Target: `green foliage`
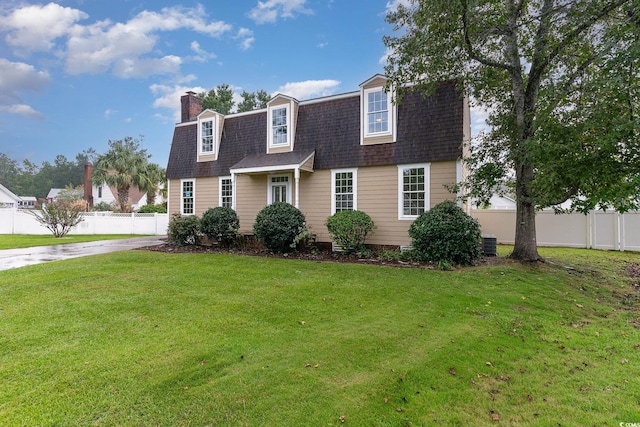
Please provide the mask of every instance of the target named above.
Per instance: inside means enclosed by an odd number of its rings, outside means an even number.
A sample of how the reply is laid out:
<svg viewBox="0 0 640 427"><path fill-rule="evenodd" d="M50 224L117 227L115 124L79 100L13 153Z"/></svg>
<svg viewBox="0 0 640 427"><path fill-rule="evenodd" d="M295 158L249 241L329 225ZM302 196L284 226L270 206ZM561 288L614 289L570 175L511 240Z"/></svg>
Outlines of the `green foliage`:
<svg viewBox="0 0 640 427"><path fill-rule="evenodd" d="M355 210L349 210L336 213L328 218L325 224L334 242L341 246L346 253L352 253L363 249L366 237L375 227L375 225L370 216L364 212Z"/></svg>
<svg viewBox="0 0 640 427"><path fill-rule="evenodd" d="M451 264L469 265L481 257L480 243L481 237L480 227L478 221L468 215L452 201L448 200L435 206L430 210L420 215L411 225L409 229L409 235L412 239L413 255L420 260L438 263L441 269L449 269Z"/></svg>
<svg viewBox="0 0 640 427"><path fill-rule="evenodd" d="M124 139L111 141L108 142L110 148L107 152L99 157L94 167L92 180L94 184L101 185L105 183L117 189L117 199L121 212L130 212L129 193L131 187L134 186L143 189L149 188L150 184L149 182L150 178L147 174L149 167L147 150L141 148L142 141L131 137L125 137Z"/></svg>
<svg viewBox="0 0 640 427"><path fill-rule="evenodd" d="M575 0L556 8L553 2L518 2L506 4L488 0L477 2L438 1L413 2L390 11L387 18L400 35L383 39L392 54L385 69L400 100L405 91L419 89L431 94L444 81L456 81L478 107L487 108L490 130L479 135L477 142L470 147L471 155L467 161L471 174L456 190L485 203L496 190L513 187L520 220L516 222L514 259L538 260L535 244L535 210L572 200L574 210L587 211L597 206L614 208L622 212L640 207L640 74L640 27L638 18L639 0Z"/></svg>
<svg viewBox="0 0 640 427"><path fill-rule="evenodd" d="M40 210L27 210L27 212L35 217L37 221L49 229L56 238L64 237L73 227L83 221L82 213L86 211L86 203L82 200L74 200L70 198L62 198L42 203Z"/></svg>
<svg viewBox="0 0 640 427"><path fill-rule="evenodd" d="M105 212L112 211L113 208L112 205L106 202L99 202L101 203L94 204L92 210L94 211L101 212Z"/></svg>
<svg viewBox="0 0 640 427"><path fill-rule="evenodd" d="M187 215L183 216L179 214L173 214L169 223L168 230L168 241L173 244L180 246L193 245L198 245L201 243L200 222L198 217L194 215Z"/></svg>
<svg viewBox="0 0 640 427"><path fill-rule="evenodd" d="M228 84L220 84L215 89L211 89L210 92L198 94L202 100L202 110L210 109L224 115L230 114L235 102L233 100L233 91Z"/></svg>
<svg viewBox="0 0 640 427"><path fill-rule="evenodd" d="M276 253L287 252L294 250L296 246L296 238L305 228L305 217L300 210L296 208L292 205L284 202L278 202L267 206L260 211L256 218L253 229L255 235L262 244L268 249Z"/></svg>
<svg viewBox="0 0 640 427"><path fill-rule="evenodd" d="M165 205L163 204L148 204L143 206L136 212L141 213L167 213L167 209Z"/></svg>
<svg viewBox="0 0 640 427"><path fill-rule="evenodd" d="M220 246L225 247L230 247L235 243L239 235L238 231L239 227L239 219L236 212L229 207L224 207L220 206L208 210L204 213L200 222L200 231L209 238L217 241Z"/></svg>
<svg viewBox="0 0 640 427"><path fill-rule="evenodd" d="M0 183L18 196L33 196L39 199L46 197L51 188L63 188L69 186L75 187L83 184L84 170L84 165L92 162L95 158L95 150L88 149L76 155L75 161L69 161L64 155L57 155L53 162L44 161L40 166L26 159L20 164L3 153L0 153Z"/></svg>

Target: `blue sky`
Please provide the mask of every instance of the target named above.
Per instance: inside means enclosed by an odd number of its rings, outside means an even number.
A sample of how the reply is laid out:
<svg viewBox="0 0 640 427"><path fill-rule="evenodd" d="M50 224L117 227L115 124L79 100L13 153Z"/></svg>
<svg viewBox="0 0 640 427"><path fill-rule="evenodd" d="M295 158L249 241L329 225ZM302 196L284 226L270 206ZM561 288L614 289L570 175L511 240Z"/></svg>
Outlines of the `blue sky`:
<svg viewBox="0 0 640 427"><path fill-rule="evenodd" d="M175 122L179 121L180 96L188 90L201 92L226 82L237 92L264 89L269 93L282 92L300 100L357 90L360 83L383 70L386 50L381 38L393 31L385 21L385 14L401 0L242 0L238 1L94 0L62 0L46 3L6 0L0 6L0 151L17 160L28 159L38 164L62 154L72 161L76 154L91 147L102 153L108 149L108 140L143 136L143 146L152 156L151 161L166 166Z"/></svg>

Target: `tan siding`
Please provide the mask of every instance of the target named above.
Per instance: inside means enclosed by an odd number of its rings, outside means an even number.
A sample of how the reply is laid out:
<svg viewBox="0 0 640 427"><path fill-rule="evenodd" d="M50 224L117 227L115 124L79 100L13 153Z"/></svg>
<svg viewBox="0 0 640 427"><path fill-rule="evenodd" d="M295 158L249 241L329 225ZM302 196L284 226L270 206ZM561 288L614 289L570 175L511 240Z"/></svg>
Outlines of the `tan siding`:
<svg viewBox="0 0 640 427"><path fill-rule="evenodd" d="M320 242L326 242L330 241L330 237L324 224L326 220L331 214L331 175L329 170L319 170L313 173L302 173L300 181L300 209L305 216L307 224Z"/></svg>
<svg viewBox="0 0 640 427"><path fill-rule="evenodd" d="M376 224L376 228L366 242L370 244L383 245L408 245L410 241L407 232L412 221L398 219L398 169L396 165L391 166L358 168L358 210L366 212Z"/></svg>
<svg viewBox="0 0 640 427"><path fill-rule="evenodd" d="M393 139L393 135L391 134L389 135L380 136L374 137L365 137L363 141L363 145L372 145L386 143L390 143L394 142Z"/></svg>
<svg viewBox="0 0 640 427"><path fill-rule="evenodd" d="M382 76L377 76L370 81L366 83L367 84L361 87L364 89L368 89L383 86L386 84L386 79Z"/></svg>
<svg viewBox="0 0 640 427"><path fill-rule="evenodd" d="M456 180L456 161L448 161L446 162L437 162L431 163L430 170L430 208L445 200L455 200L456 196L450 192L445 187L445 185L450 186L455 184Z"/></svg>
<svg viewBox="0 0 640 427"><path fill-rule="evenodd" d="M219 186L217 177L209 177L205 178L197 178L195 181L195 215L200 216L209 209L218 206L219 197L218 196Z"/></svg>
<svg viewBox="0 0 640 427"><path fill-rule="evenodd" d="M236 178L236 211L239 217L240 223L240 232L246 234L253 234L253 225L257 214L267 203L267 175L238 175Z"/></svg>
<svg viewBox="0 0 640 427"><path fill-rule="evenodd" d="M168 214L180 213L180 187L181 179L173 179L168 181Z"/></svg>

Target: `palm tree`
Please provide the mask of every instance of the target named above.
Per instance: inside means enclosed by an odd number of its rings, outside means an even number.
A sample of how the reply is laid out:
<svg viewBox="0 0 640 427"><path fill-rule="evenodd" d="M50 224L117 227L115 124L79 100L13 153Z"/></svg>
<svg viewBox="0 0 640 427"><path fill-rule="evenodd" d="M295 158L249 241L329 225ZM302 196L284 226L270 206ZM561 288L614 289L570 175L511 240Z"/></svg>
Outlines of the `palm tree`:
<svg viewBox="0 0 640 427"><path fill-rule="evenodd" d="M143 173L144 177L142 184L139 188L146 193L146 201L147 205L154 205L155 203L156 196L162 185L162 188L166 188L166 171L158 165L154 163L149 163L146 169Z"/></svg>
<svg viewBox="0 0 640 427"><path fill-rule="evenodd" d="M126 137L122 140L108 141L110 149L104 154L99 156L94 168L92 180L94 184L99 185L105 184L115 187L117 191L118 201L122 212L127 212L130 210L129 201L129 191L132 186L142 188L146 185L146 171L148 167L148 159L150 156L145 149L140 149L141 141L130 137Z"/></svg>

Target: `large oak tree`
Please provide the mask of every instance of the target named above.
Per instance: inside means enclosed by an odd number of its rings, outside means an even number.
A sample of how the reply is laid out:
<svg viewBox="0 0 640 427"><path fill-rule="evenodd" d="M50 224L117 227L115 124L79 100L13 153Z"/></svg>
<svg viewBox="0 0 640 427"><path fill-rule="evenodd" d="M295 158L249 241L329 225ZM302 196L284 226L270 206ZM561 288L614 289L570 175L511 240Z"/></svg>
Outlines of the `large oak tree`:
<svg viewBox="0 0 640 427"><path fill-rule="evenodd" d="M594 208L613 208L622 212L640 207L640 134L639 130L640 60L640 0L409 0L408 6L401 6L387 15L387 20L394 25L397 35L383 39L390 52L386 71L401 100L403 91L409 87L430 93L444 80L455 80L477 105L488 109L490 130L472 145L469 163L471 174L463 185L470 196L485 202L496 189L512 188L516 196L516 225L513 258L532 261L540 259L537 251L535 221L535 211L571 200L571 209L585 212Z"/></svg>

